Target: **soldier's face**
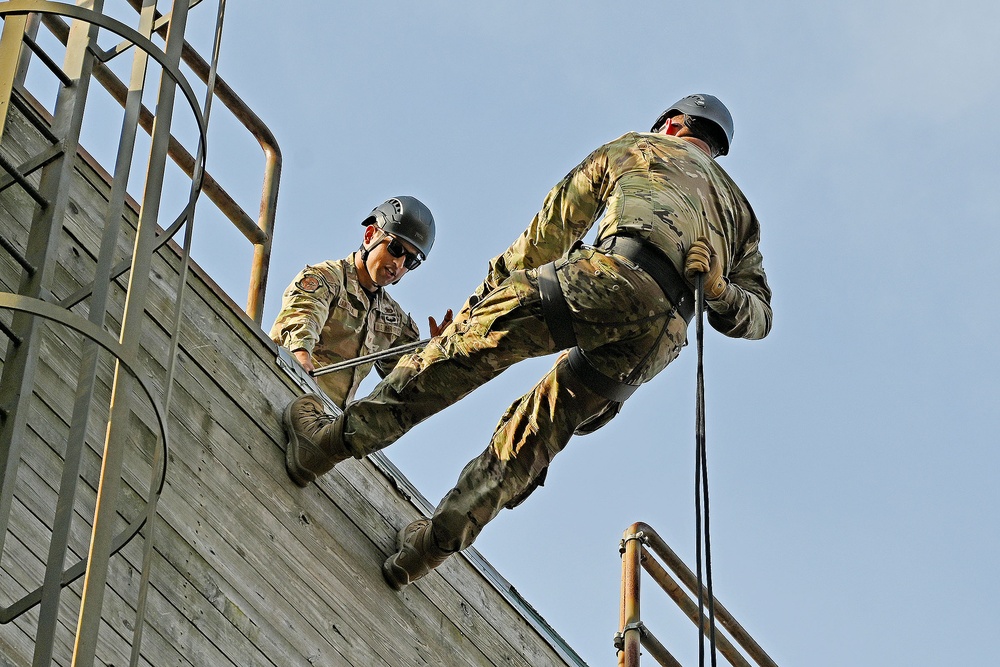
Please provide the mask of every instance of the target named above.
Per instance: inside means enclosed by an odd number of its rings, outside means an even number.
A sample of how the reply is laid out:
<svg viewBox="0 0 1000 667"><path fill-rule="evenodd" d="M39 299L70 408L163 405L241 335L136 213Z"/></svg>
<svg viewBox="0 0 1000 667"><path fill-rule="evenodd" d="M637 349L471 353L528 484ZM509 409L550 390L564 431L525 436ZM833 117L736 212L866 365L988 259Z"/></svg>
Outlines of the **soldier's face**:
<svg viewBox="0 0 1000 667"><path fill-rule="evenodd" d="M366 267L373 282L378 286L383 287L391 284L400 279L407 271L404 263L407 258L406 254L396 257L388 251L387 245L392 239L373 226L369 226L365 234L365 243L370 249L366 263ZM417 249L404 240L396 238L397 242L402 244L406 251L412 255L417 255Z"/></svg>

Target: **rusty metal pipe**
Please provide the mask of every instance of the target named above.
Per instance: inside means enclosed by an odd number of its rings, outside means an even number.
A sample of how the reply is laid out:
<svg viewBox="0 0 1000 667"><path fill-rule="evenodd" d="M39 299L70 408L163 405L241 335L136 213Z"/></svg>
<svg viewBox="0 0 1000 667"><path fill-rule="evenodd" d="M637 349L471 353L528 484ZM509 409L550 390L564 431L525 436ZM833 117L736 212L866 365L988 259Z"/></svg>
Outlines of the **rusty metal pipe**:
<svg viewBox="0 0 1000 667"><path fill-rule="evenodd" d="M641 644L662 667L682 667L681 664L645 626L640 629Z"/></svg>
<svg viewBox="0 0 1000 667"><path fill-rule="evenodd" d="M750 656L760 667L778 667L775 663L726 608L715 598L715 612L717 621ZM654 529L644 523L640 522L637 529L642 531L647 538L646 545L659 556L670 569L693 594L697 592L697 579L695 575L657 533ZM707 596L707 590L703 594Z"/></svg>
<svg viewBox="0 0 1000 667"><path fill-rule="evenodd" d="M670 576L662 566L643 548L642 566L661 587L675 602L684 614L697 626L699 622L700 615L697 603L690 598ZM724 635L716 633L716 642L719 650L731 665L738 667L752 667ZM707 636L710 630L707 617L705 617L702 632Z"/></svg>
<svg viewBox="0 0 1000 667"><path fill-rule="evenodd" d="M281 156L276 144L272 147L265 147L266 163L258 226L265 236L265 241L255 245L247 300L246 311L257 324L261 324L267 283L273 238L281 164Z"/></svg>
<svg viewBox="0 0 1000 667"><path fill-rule="evenodd" d="M282 162L282 156L275 137L268 127L222 78L216 76L214 94L243 126L253 135L260 145L265 155L265 163L261 202L256 229L259 233L257 239L251 239L255 246L251 272L246 311L256 323L261 324L270 259ZM204 83L208 82L210 66L190 45L184 42L181 58ZM142 0L128 0L133 7L139 6Z"/></svg>
<svg viewBox="0 0 1000 667"><path fill-rule="evenodd" d="M666 648L643 624L640 619L640 562L649 555L642 546L645 536L633 525L624 534L620 548L622 559L622 596L620 612L620 627L615 639L615 645L618 650L618 667L638 667L640 656L639 646L645 647L659 664L665 667L681 667L680 663L674 658Z"/></svg>
<svg viewBox="0 0 1000 667"><path fill-rule="evenodd" d="M275 137L264 123L222 78L215 76L214 95L250 133L258 142L264 153L265 160L261 202L257 221L253 220L210 174L204 173L202 191L254 246L246 311L255 322L260 324L263 312L282 164L282 156ZM120 104L124 104L128 91L127 87L104 63L95 63L94 76ZM182 48L181 58L203 82L207 84L211 67L186 41ZM193 176L196 161L175 138L169 137L168 154L187 176ZM65 42L69 27L63 20L55 16L45 15L42 20L59 40ZM145 107L141 107L139 123L148 132L152 131L154 114ZM128 0L137 11L141 6L141 0ZM161 27L161 32L166 32L167 23Z"/></svg>
<svg viewBox="0 0 1000 667"><path fill-rule="evenodd" d="M640 559L642 534L638 527L641 524L633 524L624 533L620 550L622 557L622 575L619 637L621 638L621 648L618 655L618 667L638 667L640 656Z"/></svg>
<svg viewBox="0 0 1000 667"><path fill-rule="evenodd" d="M222 78L215 78L215 95L256 139L264 152L265 162L261 201L256 229L259 233L258 240L254 242L254 258L252 264L246 311L257 324L261 323L272 246L282 162L282 156L274 135L264 123ZM208 64L190 46L186 45L182 56L195 73L204 81L208 75Z"/></svg>
<svg viewBox="0 0 1000 667"><path fill-rule="evenodd" d="M264 241L257 224L219 184L211 175L205 172L202 191L237 228L253 243L260 243ZM118 103L124 106L128 95L128 88L107 65L99 62L94 65L94 76L98 81ZM171 136L168 143L168 154L178 167L189 177L194 177L195 159L175 137ZM70 28L62 19L54 15L43 15L43 22L60 41L65 42ZM148 133L152 131L155 116L144 104L139 111L139 124Z"/></svg>

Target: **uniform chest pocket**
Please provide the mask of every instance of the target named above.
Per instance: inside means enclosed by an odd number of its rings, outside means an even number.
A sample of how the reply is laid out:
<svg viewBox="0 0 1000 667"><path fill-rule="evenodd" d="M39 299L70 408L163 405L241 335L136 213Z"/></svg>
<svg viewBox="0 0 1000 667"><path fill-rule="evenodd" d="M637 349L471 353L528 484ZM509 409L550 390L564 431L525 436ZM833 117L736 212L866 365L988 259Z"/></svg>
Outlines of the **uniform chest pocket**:
<svg viewBox="0 0 1000 667"><path fill-rule="evenodd" d="M402 331L402 326L398 323L390 323L383 321L374 322L373 330L391 339L399 337Z"/></svg>
<svg viewBox="0 0 1000 667"><path fill-rule="evenodd" d="M352 305L349 300L345 296L341 296L338 302L338 309L340 309L344 312L350 317L355 318L357 317L359 312L357 308Z"/></svg>

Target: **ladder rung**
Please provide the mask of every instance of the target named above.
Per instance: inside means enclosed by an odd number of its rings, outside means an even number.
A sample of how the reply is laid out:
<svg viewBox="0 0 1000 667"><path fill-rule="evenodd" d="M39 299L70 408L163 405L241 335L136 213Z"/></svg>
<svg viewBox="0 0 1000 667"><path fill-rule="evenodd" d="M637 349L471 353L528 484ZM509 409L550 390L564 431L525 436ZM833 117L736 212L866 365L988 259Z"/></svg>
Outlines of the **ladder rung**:
<svg viewBox="0 0 1000 667"><path fill-rule="evenodd" d="M21 173L16 166L11 164L6 158L0 155L0 167L2 167L42 208L47 208L49 203L27 179Z"/></svg>
<svg viewBox="0 0 1000 667"><path fill-rule="evenodd" d="M18 346L21 344L22 340L11 328L1 321L0 322L0 330L11 340ZM6 411L0 405L0 412L6 413Z"/></svg>
<svg viewBox="0 0 1000 667"><path fill-rule="evenodd" d="M7 251L10 255L29 275L33 275L37 269L27 261L27 260L21 253L18 248L5 237L0 235L0 247Z"/></svg>
<svg viewBox="0 0 1000 667"><path fill-rule="evenodd" d="M63 151L60 145L56 145L28 160L15 169L25 178L38 169L46 165L62 155ZM0 176L0 192L17 182L12 175Z"/></svg>
<svg viewBox="0 0 1000 667"><path fill-rule="evenodd" d="M24 42L31 50L62 83L67 87L72 86L74 82L50 56L29 36L26 33L23 37Z"/></svg>

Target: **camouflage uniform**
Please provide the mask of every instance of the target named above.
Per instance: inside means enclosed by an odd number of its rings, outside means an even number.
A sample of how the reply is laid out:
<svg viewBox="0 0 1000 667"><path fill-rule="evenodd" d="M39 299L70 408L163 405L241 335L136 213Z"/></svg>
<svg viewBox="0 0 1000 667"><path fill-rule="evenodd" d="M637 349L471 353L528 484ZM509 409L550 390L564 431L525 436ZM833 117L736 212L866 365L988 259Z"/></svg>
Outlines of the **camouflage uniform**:
<svg viewBox="0 0 1000 667"><path fill-rule="evenodd" d="M686 324L649 274L612 252L576 245L600 217L599 241L618 234L637 236L660 248L682 273L687 250L695 239L705 236L720 258L729 285L720 298L708 302L710 324L729 337L763 338L771 324L770 294L758 248L759 224L747 200L727 174L714 161L688 141L658 134L630 133L594 151L555 186L525 232L504 253L491 261L489 275L452 326L418 353L406 356L369 397L347 406L343 424L346 445L359 457L392 443L413 426L456 401L518 361L558 351L541 312L536 268L555 259L557 275L571 314L577 342L593 366L609 377L632 382L648 381L675 358L686 341ZM581 383L570 369L564 352L541 382L506 411L484 453L465 467L455 488L443 499L432 519L433 541L441 552L453 552L468 546L501 508L517 505L540 483L552 458L566 445L574 431L593 431L613 416L616 406Z"/></svg>
<svg viewBox="0 0 1000 667"><path fill-rule="evenodd" d="M354 253L345 259L308 266L299 273L283 294L282 307L269 335L275 342L291 351L303 349L310 353L317 368L419 340L419 331L413 319L381 288L371 297L359 284ZM316 380L325 393L342 407L354 397L358 387L374 364L381 377L385 377L399 358L395 357L320 376Z"/></svg>

